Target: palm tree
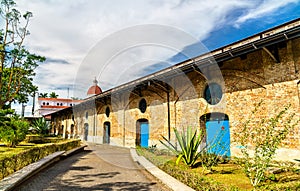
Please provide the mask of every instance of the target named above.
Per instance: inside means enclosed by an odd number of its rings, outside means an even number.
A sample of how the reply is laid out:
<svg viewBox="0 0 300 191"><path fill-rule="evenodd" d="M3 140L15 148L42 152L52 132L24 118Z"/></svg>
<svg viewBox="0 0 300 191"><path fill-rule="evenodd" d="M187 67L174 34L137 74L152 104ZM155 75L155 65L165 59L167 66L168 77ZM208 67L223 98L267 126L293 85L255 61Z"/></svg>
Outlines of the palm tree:
<svg viewBox="0 0 300 191"><path fill-rule="evenodd" d="M58 96L55 92L51 92L49 96L51 98L58 98Z"/></svg>
<svg viewBox="0 0 300 191"><path fill-rule="evenodd" d="M47 98L48 97L48 93L41 93L40 92L39 97L43 98Z"/></svg>

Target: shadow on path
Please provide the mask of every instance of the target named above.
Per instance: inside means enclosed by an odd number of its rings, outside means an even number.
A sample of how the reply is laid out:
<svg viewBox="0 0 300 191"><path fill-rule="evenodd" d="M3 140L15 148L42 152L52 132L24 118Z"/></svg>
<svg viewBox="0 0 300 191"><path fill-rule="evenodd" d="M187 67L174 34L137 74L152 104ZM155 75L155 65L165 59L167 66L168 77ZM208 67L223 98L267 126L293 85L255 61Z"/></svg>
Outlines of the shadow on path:
<svg viewBox="0 0 300 191"><path fill-rule="evenodd" d="M107 183L97 184L90 187L82 187L77 185L71 184L73 183L68 184L64 184L54 185L53 186L48 188L47 190L51 190L70 191L90 191L101 190L106 191L121 190L126 191L124 190L133 191L146 191L151 190L151 187L156 184L154 183L134 182L109 182Z"/></svg>
<svg viewBox="0 0 300 191"><path fill-rule="evenodd" d="M83 152L76 154L58 162L50 167L45 169L22 184L22 185L15 189L15 191L38 191L42 190L47 191L59 190L64 191L86 191L103 190L107 191L114 190L164 190L155 181L148 179L140 169L129 169L120 167L103 160L97 153L102 152L98 150L96 151L87 150L86 148Z"/></svg>

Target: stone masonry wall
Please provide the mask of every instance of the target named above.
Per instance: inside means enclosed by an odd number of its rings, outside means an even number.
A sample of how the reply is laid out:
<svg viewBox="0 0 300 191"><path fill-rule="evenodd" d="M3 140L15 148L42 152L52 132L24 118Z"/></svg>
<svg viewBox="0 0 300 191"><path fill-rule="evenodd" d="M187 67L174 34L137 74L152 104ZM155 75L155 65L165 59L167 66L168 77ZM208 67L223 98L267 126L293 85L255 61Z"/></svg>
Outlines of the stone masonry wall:
<svg viewBox="0 0 300 191"><path fill-rule="evenodd" d="M300 90L299 86L300 72L300 39L289 40L289 41L265 48L278 55L279 63L272 59L270 55L263 49L259 49L246 55L240 57L236 57L218 64L221 68L206 68L204 73L210 76L208 82L202 74L195 71L177 76L164 82L168 84L170 88L169 99L169 105L167 102L167 94L165 90L154 84L150 84L136 92L126 92L116 95L112 95L108 102L98 103L93 107L83 107L75 116L79 130L83 134L84 123L89 123L88 137L88 141L90 141L102 143L104 122L110 122L111 126L111 144L128 147L136 147L136 142L137 120L148 120L150 133L149 146L157 144L161 148L159 141L162 135L168 138L168 131L169 127L171 131L171 140L175 142L175 138L172 128L183 129L189 126L200 128L204 128L200 123L200 117L207 113L219 112L228 115L230 124L230 130L231 140L234 140L234 133L237 129L240 122L248 118L255 105L263 100L263 105L260 111L256 113L253 119L257 121L276 114L286 106L290 104L291 106L288 112L295 115L295 119L300 119ZM215 105L208 104L204 97L204 90L207 84L211 83L212 81L221 85L224 93L221 102ZM287 138L282 147L296 152L300 151L300 124L298 124L293 131L289 133ZM147 108L144 114L139 109L139 103L142 98L146 100ZM105 110L108 106L110 109L110 115L106 117ZM236 149L233 142L231 148L234 155ZM88 119L85 119L85 112L88 112ZM169 106L169 117L170 121L168 121L168 104ZM222 76L217 75L218 69Z"/></svg>

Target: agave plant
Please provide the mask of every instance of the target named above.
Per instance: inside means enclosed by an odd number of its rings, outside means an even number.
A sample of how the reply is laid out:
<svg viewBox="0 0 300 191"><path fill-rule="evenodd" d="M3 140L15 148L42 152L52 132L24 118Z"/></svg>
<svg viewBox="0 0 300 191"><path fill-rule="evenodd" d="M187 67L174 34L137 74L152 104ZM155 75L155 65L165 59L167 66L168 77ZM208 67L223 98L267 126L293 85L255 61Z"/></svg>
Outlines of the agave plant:
<svg viewBox="0 0 300 191"><path fill-rule="evenodd" d="M204 133L201 131L197 134L197 129L191 128L193 127L188 127L186 131L187 132L178 132L178 130L174 128L175 135L180 147L180 150L176 149L178 148L172 144L168 139L163 136L164 141L159 140L161 141L160 142L175 154L177 155L176 165L177 164L181 161L182 159L184 163L190 167L193 167L196 163L197 159L200 157L202 152L199 152L198 149L204 137Z"/></svg>
<svg viewBox="0 0 300 191"><path fill-rule="evenodd" d="M44 118L40 118L33 121L33 127L39 134L44 135L48 133L49 127L50 127L49 122L47 122Z"/></svg>

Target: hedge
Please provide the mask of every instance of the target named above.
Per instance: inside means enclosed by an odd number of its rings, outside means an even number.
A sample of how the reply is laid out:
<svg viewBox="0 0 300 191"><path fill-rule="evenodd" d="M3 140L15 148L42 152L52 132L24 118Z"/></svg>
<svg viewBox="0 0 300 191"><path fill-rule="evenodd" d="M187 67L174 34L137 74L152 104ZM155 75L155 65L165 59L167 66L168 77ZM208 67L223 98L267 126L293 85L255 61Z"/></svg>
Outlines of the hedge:
<svg viewBox="0 0 300 191"><path fill-rule="evenodd" d="M80 146L81 141L79 140L72 140L72 141L57 143L53 143L41 146L38 146L14 155L0 159L0 180L9 175L17 171L26 166L39 160L52 153L59 151L66 151L77 147Z"/></svg>

